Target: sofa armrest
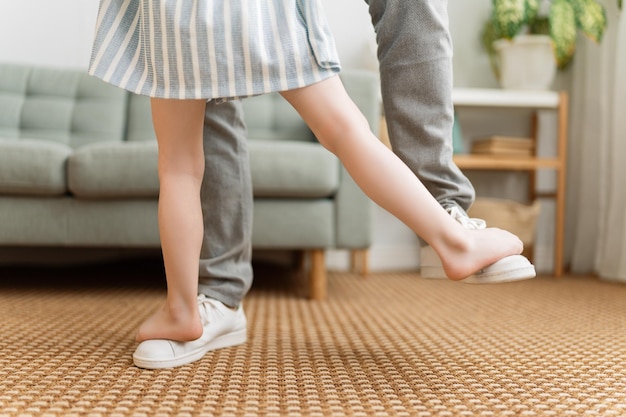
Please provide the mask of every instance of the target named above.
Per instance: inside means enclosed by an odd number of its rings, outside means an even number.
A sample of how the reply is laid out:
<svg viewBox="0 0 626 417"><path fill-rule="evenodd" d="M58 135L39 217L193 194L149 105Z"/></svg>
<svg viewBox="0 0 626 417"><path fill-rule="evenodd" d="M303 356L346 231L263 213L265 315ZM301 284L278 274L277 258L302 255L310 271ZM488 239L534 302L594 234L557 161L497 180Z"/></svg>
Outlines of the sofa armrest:
<svg viewBox="0 0 626 417"><path fill-rule="evenodd" d="M336 196L337 226L337 235L336 240L338 248L356 249L370 247L372 240L373 203L361 190L342 166L339 190ZM342 81L349 95L365 116L373 133L377 136L380 124L381 108L380 91L378 74L370 71L358 71L343 71L342 76Z"/></svg>

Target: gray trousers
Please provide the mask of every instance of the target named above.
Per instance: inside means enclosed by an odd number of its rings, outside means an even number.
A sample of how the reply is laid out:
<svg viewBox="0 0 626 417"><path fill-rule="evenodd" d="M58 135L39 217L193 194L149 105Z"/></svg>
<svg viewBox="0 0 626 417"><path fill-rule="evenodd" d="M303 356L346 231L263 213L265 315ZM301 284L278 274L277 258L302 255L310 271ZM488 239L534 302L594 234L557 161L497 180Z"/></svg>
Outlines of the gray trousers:
<svg viewBox="0 0 626 417"><path fill-rule="evenodd" d="M466 211L474 201L475 194L473 186L452 161L453 148L452 141L453 116L452 93L452 44L448 26L447 0L366 0L375 30L378 47L383 104L391 145L394 151L416 175L445 209L455 205Z"/></svg>
<svg viewBox="0 0 626 417"><path fill-rule="evenodd" d="M252 285L251 247L253 199L246 134L241 103L237 101L230 101L220 104L209 101L205 112L204 137L205 170L201 190L201 196L204 230L204 235L200 257L199 280L199 292L233 307L237 307Z"/></svg>
<svg viewBox="0 0 626 417"><path fill-rule="evenodd" d="M448 27L447 0L366 0L377 36L383 104L393 150L416 175L444 208L456 206L466 211L475 199L473 186L452 161L452 137L453 117L452 94L452 46ZM212 102L207 106L204 134L206 165L202 189L202 200L205 231L200 263L200 292L217 299L230 306L238 305L252 285L251 253L252 193L245 133L240 104L236 101L216 105Z"/></svg>

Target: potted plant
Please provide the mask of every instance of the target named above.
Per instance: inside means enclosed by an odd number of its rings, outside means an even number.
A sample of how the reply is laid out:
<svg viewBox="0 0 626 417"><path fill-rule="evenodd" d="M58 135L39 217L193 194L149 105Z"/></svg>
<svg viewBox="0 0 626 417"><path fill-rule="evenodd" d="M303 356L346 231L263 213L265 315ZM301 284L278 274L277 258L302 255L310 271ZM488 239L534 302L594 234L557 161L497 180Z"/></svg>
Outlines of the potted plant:
<svg viewBox="0 0 626 417"><path fill-rule="evenodd" d="M596 0L494 0L491 18L486 22L482 35L483 45L488 51L492 68L504 88L549 88L557 68L563 69L570 63L575 52L577 35L579 30L596 42L600 42L607 24L605 8ZM521 57L516 56L519 49L525 55ZM617 0L620 8L623 0Z"/></svg>

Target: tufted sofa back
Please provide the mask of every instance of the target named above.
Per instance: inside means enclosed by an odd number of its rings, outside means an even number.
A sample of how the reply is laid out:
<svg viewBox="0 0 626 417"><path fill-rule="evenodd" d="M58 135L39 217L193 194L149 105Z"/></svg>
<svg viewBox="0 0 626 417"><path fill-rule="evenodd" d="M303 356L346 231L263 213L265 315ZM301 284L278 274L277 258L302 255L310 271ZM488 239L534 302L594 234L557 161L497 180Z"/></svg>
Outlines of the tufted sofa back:
<svg viewBox="0 0 626 417"><path fill-rule="evenodd" d="M267 94L242 100L248 134L248 138L252 140L264 140L297 141L310 142L315 140L314 136L305 123L293 107L278 94Z"/></svg>
<svg viewBox="0 0 626 417"><path fill-rule="evenodd" d="M0 63L0 139L43 139L58 142L74 148L94 142L132 142L154 140L155 136L152 124L148 97L135 95L107 84L79 70L58 69L5 63ZM297 112L278 94L267 94L242 100L249 140L259 140L313 142L315 138ZM347 88L357 103L362 103L361 110L371 120L376 120L379 109L376 102L371 100L372 88L378 88L371 80L372 75L355 73L345 80Z"/></svg>
<svg viewBox="0 0 626 417"><path fill-rule="evenodd" d="M75 148L92 142L111 141L122 141L125 133L128 94L120 89L113 88L81 71L69 71L65 69L43 68L2 63L0 67L0 139L42 139L62 143Z"/></svg>

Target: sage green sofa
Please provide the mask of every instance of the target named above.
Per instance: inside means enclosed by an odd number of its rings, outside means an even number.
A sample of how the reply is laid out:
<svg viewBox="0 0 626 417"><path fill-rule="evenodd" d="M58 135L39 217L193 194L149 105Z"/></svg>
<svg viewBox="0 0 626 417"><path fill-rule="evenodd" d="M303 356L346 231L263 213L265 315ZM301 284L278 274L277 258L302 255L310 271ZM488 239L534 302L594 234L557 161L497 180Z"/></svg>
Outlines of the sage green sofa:
<svg viewBox="0 0 626 417"><path fill-rule="evenodd" d="M158 248L157 201L159 187L157 173L157 149L150 117L149 100L106 84L78 70L0 63L0 251L48 248ZM334 156L320 145L295 111L276 93L243 100L247 128L254 193L253 248L291 250L310 255L310 297L318 299L325 298L326 285L325 251L333 248L365 252L371 243L371 203L357 187ZM367 118L373 131L378 132L379 114L378 82L375 73L346 71L342 77L348 91Z"/></svg>

